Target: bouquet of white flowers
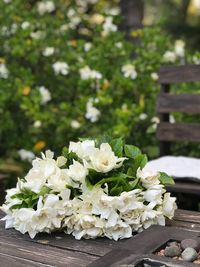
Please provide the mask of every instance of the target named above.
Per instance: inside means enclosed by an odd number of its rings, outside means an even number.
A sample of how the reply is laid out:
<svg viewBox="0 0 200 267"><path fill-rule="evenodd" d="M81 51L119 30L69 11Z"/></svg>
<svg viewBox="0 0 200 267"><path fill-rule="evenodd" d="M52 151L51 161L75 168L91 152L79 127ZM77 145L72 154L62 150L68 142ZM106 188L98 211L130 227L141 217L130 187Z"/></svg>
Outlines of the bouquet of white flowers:
<svg viewBox="0 0 200 267"><path fill-rule="evenodd" d="M154 224L165 225L165 217L172 219L176 207L175 198L170 197L170 193L167 193L163 185L173 183L172 178L163 173L149 173L142 170L147 161L146 155L142 154L139 148L131 145L125 145L121 138L115 139L109 137L105 137L100 140L87 140L76 142L70 142L69 147L63 148L63 155L58 157L55 161L53 152L48 151L40 157L33 160L32 167L24 179L19 179L15 188L7 190L7 194L5 203L1 208L7 215L2 219L6 221L6 228L13 227L22 233L28 233L32 239L38 232L45 232L49 233L58 230L62 230L68 234L72 234L76 239L87 238L93 238L105 236L115 240L131 237L133 232L139 232Z"/></svg>

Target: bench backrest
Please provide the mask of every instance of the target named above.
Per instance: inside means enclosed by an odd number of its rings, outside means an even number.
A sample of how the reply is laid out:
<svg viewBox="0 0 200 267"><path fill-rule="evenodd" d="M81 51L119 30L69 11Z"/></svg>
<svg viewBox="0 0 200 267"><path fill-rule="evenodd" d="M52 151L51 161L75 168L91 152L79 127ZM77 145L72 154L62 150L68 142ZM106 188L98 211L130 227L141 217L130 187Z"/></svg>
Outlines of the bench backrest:
<svg viewBox="0 0 200 267"><path fill-rule="evenodd" d="M161 92L157 98L156 109L160 116L160 123L157 129L157 137L160 142L160 152L161 156L170 154L170 143L173 141L185 141L200 142L200 123L169 123L169 116L170 112L183 112L189 114L200 114L200 94L170 94L170 85L177 83L194 82L200 82L200 65L185 65L183 66L165 66L160 69L159 74L159 82L161 85Z"/></svg>

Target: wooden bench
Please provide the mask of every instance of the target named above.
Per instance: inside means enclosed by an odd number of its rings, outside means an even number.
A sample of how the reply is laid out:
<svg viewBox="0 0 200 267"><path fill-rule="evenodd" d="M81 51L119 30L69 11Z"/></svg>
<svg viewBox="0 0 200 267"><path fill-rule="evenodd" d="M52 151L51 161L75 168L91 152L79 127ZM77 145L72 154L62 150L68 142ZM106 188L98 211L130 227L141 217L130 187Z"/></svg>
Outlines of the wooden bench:
<svg viewBox="0 0 200 267"><path fill-rule="evenodd" d="M185 65L183 66L165 66L160 69L159 74L159 82L161 86L161 92L157 99L156 110L159 114L160 118L160 123L157 129L157 137L160 142L160 156L170 155L170 148L171 142L178 141L200 142L200 123L170 123L170 112L179 112L189 114L200 114L200 94L191 94L187 93L181 94L171 94L170 89L171 85L178 83L195 82L200 82L200 65ZM200 195L200 184L192 182L181 182L177 181L175 185L171 186L168 186L168 189L173 192L179 193L183 193L195 195Z"/></svg>
<svg viewBox="0 0 200 267"><path fill-rule="evenodd" d="M30 239L28 235L23 235L12 228L7 230L5 228L4 222L0 221L0 266L5 267L67 267L65 266L76 267L87 266L90 264L94 264L93 266L98 267L96 266L106 267L110 266L109 261L115 259L120 259L123 255L114 253L112 258L107 261L106 253L107 254L117 249L130 249L137 244L135 237L128 239L121 240L117 242L106 238L99 238L95 240L75 240L72 236L62 233L40 234L34 239ZM177 210L173 221L167 221L167 226L175 226L181 229L190 229L200 232L200 213L181 210ZM94 261L101 259L100 266ZM2 212L0 212L0 219L4 216ZM154 234L152 239L158 239ZM139 233L136 237L140 237Z"/></svg>

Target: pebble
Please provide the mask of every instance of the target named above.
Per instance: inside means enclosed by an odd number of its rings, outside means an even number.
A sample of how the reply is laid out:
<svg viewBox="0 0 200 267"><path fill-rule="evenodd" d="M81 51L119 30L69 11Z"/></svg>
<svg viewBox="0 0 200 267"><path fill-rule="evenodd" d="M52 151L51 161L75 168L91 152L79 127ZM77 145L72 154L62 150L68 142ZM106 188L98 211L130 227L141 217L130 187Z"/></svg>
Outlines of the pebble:
<svg viewBox="0 0 200 267"><path fill-rule="evenodd" d="M196 250L197 251L199 251L200 247L200 243L196 240L194 239L185 239L181 241L181 246L183 250L187 248L192 248Z"/></svg>
<svg viewBox="0 0 200 267"><path fill-rule="evenodd" d="M167 247L166 247L164 251L164 255L167 257L172 257L179 256L181 253L181 251L179 247L177 246L173 246L175 245Z"/></svg>
<svg viewBox="0 0 200 267"><path fill-rule="evenodd" d="M180 247L180 243L179 243L175 241L170 241L169 243L168 241L168 246L175 246Z"/></svg>
<svg viewBox="0 0 200 267"><path fill-rule="evenodd" d="M183 260L190 262L192 262L197 259L198 255L198 254L194 248L189 248L189 247L187 248L183 251L181 255Z"/></svg>

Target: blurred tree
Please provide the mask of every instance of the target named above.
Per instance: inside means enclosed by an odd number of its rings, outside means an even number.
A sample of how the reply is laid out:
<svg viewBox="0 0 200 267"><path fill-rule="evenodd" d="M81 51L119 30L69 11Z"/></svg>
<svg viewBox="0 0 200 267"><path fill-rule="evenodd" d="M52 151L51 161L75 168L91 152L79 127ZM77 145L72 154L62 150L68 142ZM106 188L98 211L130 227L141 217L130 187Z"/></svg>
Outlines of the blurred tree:
<svg viewBox="0 0 200 267"><path fill-rule="evenodd" d="M123 20L122 25L122 29L128 32L133 29L140 28L142 27L142 23L144 15L144 0L120 0L121 13L122 13Z"/></svg>
<svg viewBox="0 0 200 267"><path fill-rule="evenodd" d="M156 0L145 1L145 8L144 25L151 25L159 22L164 26L162 27L171 34L173 34L175 38L183 38L187 40L190 46L195 49L199 47L200 39L199 33L200 23L200 9L199 0L170 0L166 1Z"/></svg>

